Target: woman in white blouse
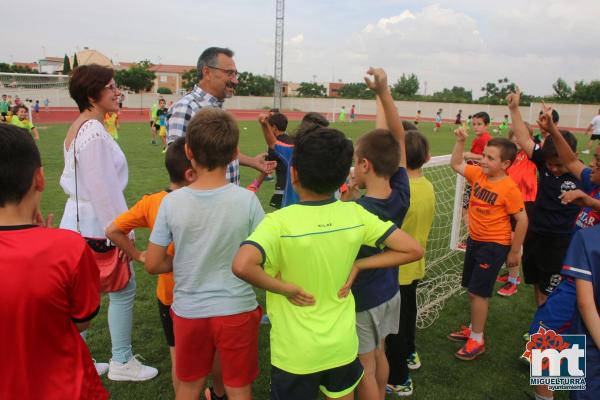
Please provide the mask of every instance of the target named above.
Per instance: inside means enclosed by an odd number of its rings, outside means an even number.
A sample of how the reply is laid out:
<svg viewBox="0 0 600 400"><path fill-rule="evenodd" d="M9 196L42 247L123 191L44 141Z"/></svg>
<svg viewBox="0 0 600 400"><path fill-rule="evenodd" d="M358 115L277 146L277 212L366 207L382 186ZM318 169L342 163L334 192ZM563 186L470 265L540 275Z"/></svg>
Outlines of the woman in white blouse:
<svg viewBox="0 0 600 400"><path fill-rule="evenodd" d="M69 91L79 108L80 114L68 131L63 148L65 165L60 181L62 188L69 197L66 203L60 227L80 232L83 237L94 238L104 238L106 227L119 215L128 209L123 193L128 181L128 165L123 152L105 129L102 121L106 112L117 112L120 92L115 83L113 70L99 65L80 66L73 71L69 84ZM141 381L151 379L159 372L154 368L142 365L133 354L131 343L132 319L136 285L133 269L131 278L127 286L118 292L109 293L108 321L112 346L112 358L109 365L102 363L96 364L99 374L109 371L108 376L110 380L127 381ZM77 181L75 178L74 157L73 150L77 160ZM79 213L79 228L76 220Z"/></svg>

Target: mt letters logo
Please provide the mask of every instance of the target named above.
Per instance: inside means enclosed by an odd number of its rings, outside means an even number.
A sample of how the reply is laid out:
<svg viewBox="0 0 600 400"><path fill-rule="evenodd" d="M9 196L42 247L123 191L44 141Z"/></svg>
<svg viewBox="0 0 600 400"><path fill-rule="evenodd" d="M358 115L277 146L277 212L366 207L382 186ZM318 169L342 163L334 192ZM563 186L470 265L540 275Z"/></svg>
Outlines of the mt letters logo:
<svg viewBox="0 0 600 400"><path fill-rule="evenodd" d="M523 356L530 360L530 385L547 385L550 390L585 390L586 384L585 380L586 374L586 335L561 335L552 330L546 330L541 326L536 334L532 334Z"/></svg>

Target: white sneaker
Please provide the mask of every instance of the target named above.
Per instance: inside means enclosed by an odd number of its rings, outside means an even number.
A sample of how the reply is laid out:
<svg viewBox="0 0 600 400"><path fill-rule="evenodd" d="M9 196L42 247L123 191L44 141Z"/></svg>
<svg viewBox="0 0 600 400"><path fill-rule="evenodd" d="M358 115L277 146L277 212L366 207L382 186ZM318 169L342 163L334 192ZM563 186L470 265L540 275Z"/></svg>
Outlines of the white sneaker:
<svg viewBox="0 0 600 400"><path fill-rule="evenodd" d="M94 358L93 360L94 364L97 372L99 376L103 375L104 374L108 371L109 367L109 364L107 363L98 363Z"/></svg>
<svg viewBox="0 0 600 400"><path fill-rule="evenodd" d="M583 154L590 154L590 150L584 150L580 152Z"/></svg>
<svg viewBox="0 0 600 400"><path fill-rule="evenodd" d="M109 379L115 381L145 381L151 379L158 375L158 370L155 368L143 365L138 359L142 356L136 355L126 363L121 363L111 360L110 361L108 376Z"/></svg>

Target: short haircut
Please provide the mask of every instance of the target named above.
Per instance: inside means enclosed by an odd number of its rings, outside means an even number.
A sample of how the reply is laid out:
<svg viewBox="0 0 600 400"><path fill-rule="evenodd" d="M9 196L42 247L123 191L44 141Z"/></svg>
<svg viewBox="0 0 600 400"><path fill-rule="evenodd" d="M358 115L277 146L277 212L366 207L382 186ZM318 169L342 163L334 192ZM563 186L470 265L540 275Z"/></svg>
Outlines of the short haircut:
<svg viewBox="0 0 600 400"><path fill-rule="evenodd" d="M401 122L404 130L406 131L413 130L418 130L418 127L412 123L408 121L402 120Z"/></svg>
<svg viewBox="0 0 600 400"><path fill-rule="evenodd" d="M488 113L486 112L477 112L479 113L475 113L472 117L472 119L478 118L483 120L485 125L489 125L490 121L490 117Z"/></svg>
<svg viewBox="0 0 600 400"><path fill-rule="evenodd" d="M268 119L268 123L271 125L275 126L279 131L284 132L286 131L288 124L288 120L286 116L284 114L280 113L276 113L274 114L269 116Z"/></svg>
<svg viewBox="0 0 600 400"><path fill-rule="evenodd" d="M184 148L185 142L185 137L179 137L172 143L171 143L167 149L165 159L165 166L169 174L170 182L177 184L185 182L185 174L188 169L192 168L191 162L186 156Z"/></svg>
<svg viewBox="0 0 600 400"><path fill-rule="evenodd" d="M92 109L90 98L95 101L99 100L104 89L114 76L114 70L110 68L93 64L76 67L72 73L69 82L69 91L70 95L77 104L80 112Z"/></svg>
<svg viewBox="0 0 600 400"><path fill-rule="evenodd" d="M239 128L232 115L227 112L217 108L204 108L193 117L188 126L186 136L186 143L192 151L195 161L201 166L206 168L210 171L216 168L226 166L232 161L238 146L239 136Z"/></svg>
<svg viewBox="0 0 600 400"><path fill-rule="evenodd" d="M297 172L299 181L302 187L318 194L331 194L343 184L348 175L352 163L353 151L353 146L351 141L347 139L343 133L335 129L319 127L304 134L297 138L292 159L292 165Z"/></svg>
<svg viewBox="0 0 600 400"><path fill-rule="evenodd" d="M166 105L166 100L164 98L160 98L159 100L159 104L160 102L164 102Z"/></svg>
<svg viewBox="0 0 600 400"><path fill-rule="evenodd" d="M545 140L541 150L542 159L545 161L558 157L558 153L552 136L550 135ZM577 140L575 136L570 132L566 130L560 130L560 132L566 141L573 152L576 152L577 146Z"/></svg>
<svg viewBox="0 0 600 400"><path fill-rule="evenodd" d="M551 111L552 116L552 120L554 124L557 124L559 122L560 118L559 114L556 109L552 109L552 113ZM543 111L541 111L540 110L539 115L542 115L543 113Z"/></svg>
<svg viewBox="0 0 600 400"><path fill-rule="evenodd" d="M19 204L31 187L36 169L41 167L41 159L39 151L31 135L27 130L8 124L0 124L0 207L3 207L10 203L15 204Z"/></svg>
<svg viewBox="0 0 600 400"><path fill-rule="evenodd" d="M23 104L20 104L14 107L14 111L15 113L18 112L19 109L23 109L27 112L29 111L28 107Z"/></svg>
<svg viewBox="0 0 600 400"><path fill-rule="evenodd" d="M488 141L485 147L497 147L500 151L500 157L502 161L509 161L513 163L516 157L518 150L516 146L513 142L506 138L501 137L497 137Z"/></svg>
<svg viewBox="0 0 600 400"><path fill-rule="evenodd" d="M204 66L208 66L217 67L217 59L219 54L223 54L231 58L234 56L234 52L228 48L214 47L209 47L201 53L198 59L197 64L197 68L198 78L202 79L203 75L202 70Z"/></svg>
<svg viewBox="0 0 600 400"><path fill-rule="evenodd" d="M310 112L306 114L305 114L301 122L301 125L306 123L310 123L318 125L321 127L327 127L329 126L329 122L322 114L315 112Z"/></svg>
<svg viewBox="0 0 600 400"><path fill-rule="evenodd" d="M426 162L430 152L428 139L417 130L410 130L406 132L405 140L406 152L406 159L407 169L416 170L422 167Z"/></svg>
<svg viewBox="0 0 600 400"><path fill-rule="evenodd" d="M377 176L389 178L397 172L400 159L400 146L398 142L389 130L383 129L375 129L363 135L358 139L356 147L356 153L357 157L366 159L370 161Z"/></svg>

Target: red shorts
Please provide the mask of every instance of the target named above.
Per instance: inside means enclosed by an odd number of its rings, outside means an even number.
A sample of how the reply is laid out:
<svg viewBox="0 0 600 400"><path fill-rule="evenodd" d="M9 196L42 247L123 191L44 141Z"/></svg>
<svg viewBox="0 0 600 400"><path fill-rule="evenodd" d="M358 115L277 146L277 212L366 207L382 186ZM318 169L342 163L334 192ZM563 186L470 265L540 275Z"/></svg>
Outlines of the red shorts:
<svg viewBox="0 0 600 400"><path fill-rule="evenodd" d="M435 125L436 128L440 128L441 127L441 123L440 122L436 122Z"/></svg>
<svg viewBox="0 0 600 400"><path fill-rule="evenodd" d="M255 310L238 314L205 318L189 319L177 316L172 310L176 357L176 374L179 379L186 382L195 381L210 374L212 369L215 352L219 352L224 385L231 387L242 387L252 383L259 374L258 361L258 334L262 311L259 306Z"/></svg>

